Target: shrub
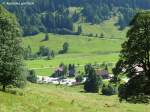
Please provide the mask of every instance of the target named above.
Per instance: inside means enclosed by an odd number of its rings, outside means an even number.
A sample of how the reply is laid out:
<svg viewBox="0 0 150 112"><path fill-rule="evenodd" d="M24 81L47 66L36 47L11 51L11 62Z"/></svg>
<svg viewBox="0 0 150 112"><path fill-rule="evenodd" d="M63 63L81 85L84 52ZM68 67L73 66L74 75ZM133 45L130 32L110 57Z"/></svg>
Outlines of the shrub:
<svg viewBox="0 0 150 112"><path fill-rule="evenodd" d="M66 41L63 45L63 49L58 52L60 54L64 54L68 52L69 47L69 43L67 42Z"/></svg>
<svg viewBox="0 0 150 112"><path fill-rule="evenodd" d="M75 80L76 78L76 82L82 82L83 80L83 76L81 75L77 75L79 76L76 76Z"/></svg>
<svg viewBox="0 0 150 112"><path fill-rule="evenodd" d="M78 32L74 32L68 29L64 28L60 29L58 29L55 31L59 34L66 35L78 35Z"/></svg>
<svg viewBox="0 0 150 112"><path fill-rule="evenodd" d="M109 84L107 85L103 85L102 90L103 91L101 91L103 95L115 95L117 92L117 87L113 87L113 85Z"/></svg>
<svg viewBox="0 0 150 112"><path fill-rule="evenodd" d="M89 36L87 37L93 37L93 34L91 33L87 35Z"/></svg>
<svg viewBox="0 0 150 112"><path fill-rule="evenodd" d="M49 35L50 34L46 33L44 39L41 41L48 41L49 39Z"/></svg>
<svg viewBox="0 0 150 112"><path fill-rule="evenodd" d="M29 82L36 83L37 81L37 77L34 70L30 70L28 76L27 75L27 79Z"/></svg>
<svg viewBox="0 0 150 112"><path fill-rule="evenodd" d="M32 50L30 45L28 45L28 47L23 49L23 56L25 60L31 59L32 57Z"/></svg>
<svg viewBox="0 0 150 112"><path fill-rule="evenodd" d="M27 26L23 28L23 32L24 30L23 34L24 36L31 35L35 35L39 33L40 32L38 28L34 26L34 27L30 25L31 26Z"/></svg>
<svg viewBox="0 0 150 112"><path fill-rule="evenodd" d="M22 73L23 74L19 76L17 81L16 81L14 85L18 88L24 88L27 82L27 70L23 70Z"/></svg>
<svg viewBox="0 0 150 112"><path fill-rule="evenodd" d="M37 54L41 56L48 56L49 52L50 52L49 48L44 46L40 46L39 48L39 52Z"/></svg>
<svg viewBox="0 0 150 112"><path fill-rule="evenodd" d="M50 50L47 56L47 60L51 60L52 56L51 57L51 53Z"/></svg>
<svg viewBox="0 0 150 112"><path fill-rule="evenodd" d="M101 32L100 38L104 38L104 34L102 33Z"/></svg>

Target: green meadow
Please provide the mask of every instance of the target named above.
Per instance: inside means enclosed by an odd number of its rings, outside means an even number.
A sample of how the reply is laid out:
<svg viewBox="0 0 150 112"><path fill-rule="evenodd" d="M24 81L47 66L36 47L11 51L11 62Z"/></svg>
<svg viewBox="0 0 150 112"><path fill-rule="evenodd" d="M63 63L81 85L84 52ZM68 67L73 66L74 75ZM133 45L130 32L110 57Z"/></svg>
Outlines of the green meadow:
<svg viewBox="0 0 150 112"><path fill-rule="evenodd" d="M84 36L72 35L63 35L49 34L49 40L47 41L42 41L43 38L44 40L45 35L42 33L37 35L29 37L24 37L23 42L23 47L27 47L29 44L31 47L33 52L37 52L40 46L46 46L50 49L55 51L55 53L59 53L57 52L61 49L64 42L68 42L69 44L69 49L68 53L83 53L81 54L88 53L97 53L102 54L106 53L119 52L121 47L120 46L123 41L123 39L116 39L102 38L104 39L98 38Z"/></svg>
<svg viewBox="0 0 150 112"><path fill-rule="evenodd" d="M51 75L56 68L57 67L58 67L60 63L63 63L68 65L69 64L75 64L78 71L83 71L84 67L84 65L89 63L94 64L101 64L105 62L105 63L109 63L114 64L118 58L118 54L116 53L112 53L114 54L106 55L108 54L104 55L99 55L93 54L95 55L89 54L83 54L85 55L81 54L71 54L61 55L57 55L54 59L50 60L43 59L37 60L31 60L25 61L25 63L28 69L34 69L36 71L37 75Z"/></svg>
<svg viewBox="0 0 150 112"><path fill-rule="evenodd" d="M28 69L34 69L38 75L51 75L49 74L53 73L54 69L59 66L60 63L69 64L74 64L77 66L77 70L79 70L83 71L83 66L88 63L97 64L105 62L106 63L114 63L116 62L118 58L118 54L121 48L121 44L124 40L124 39L102 38L91 37L81 36L65 35L61 35L49 34L49 40L47 41L40 41L44 38L45 34L41 33L41 34L34 36L29 37L25 37L23 40L23 46L24 48L30 45L32 49L33 54L34 53L38 52L39 47L41 46L45 46L54 51L56 55L54 59L50 60L42 59L35 60L31 60L25 61L25 64ZM58 56L58 51L61 49L64 42L68 42L69 44L69 50L67 54L59 55Z"/></svg>
<svg viewBox="0 0 150 112"><path fill-rule="evenodd" d="M0 107L0 112L113 112L149 112L150 108L150 104L144 105L146 104L131 104L124 102L120 103L117 96L116 95L112 96L104 96L99 93L100 94L86 93L82 92L83 90L83 86L71 87L51 85L46 85L30 84L30 83L22 90L15 90L18 92L10 92L14 94L0 92L0 102L1 100Z"/></svg>
<svg viewBox="0 0 150 112"><path fill-rule="evenodd" d="M104 34L104 37L107 38L111 38L124 39L126 35L126 33L128 29L128 27L123 30L119 30L119 28L116 24L118 20L118 19L119 18L115 17L110 18L112 19L106 20L103 22L99 24L95 24L85 23L81 22L81 23L79 22L75 24L75 30L77 30L78 26L82 26L83 32L81 33L86 34L93 34L94 37L96 34L99 36L102 34Z"/></svg>

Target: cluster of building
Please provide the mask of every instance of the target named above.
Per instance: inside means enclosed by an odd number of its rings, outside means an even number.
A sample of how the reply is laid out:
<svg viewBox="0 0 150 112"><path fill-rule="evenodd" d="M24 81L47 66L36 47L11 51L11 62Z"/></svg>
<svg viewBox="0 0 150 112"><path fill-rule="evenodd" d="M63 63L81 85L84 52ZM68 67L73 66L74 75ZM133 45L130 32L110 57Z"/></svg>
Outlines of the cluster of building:
<svg viewBox="0 0 150 112"><path fill-rule="evenodd" d="M59 85L66 85L70 86L78 84L81 84L85 82L86 81L86 77L83 77L83 80L80 82L79 83L75 77L78 74L82 74L80 73L76 73L75 67L74 63L72 66L70 63L68 67L67 67L63 64L59 64L61 65L57 68L55 70L51 77L47 76L38 76L37 79L37 83L49 83ZM109 75L108 69L96 69L95 72L96 70L96 75L100 76L104 79L109 80L114 76L110 74Z"/></svg>

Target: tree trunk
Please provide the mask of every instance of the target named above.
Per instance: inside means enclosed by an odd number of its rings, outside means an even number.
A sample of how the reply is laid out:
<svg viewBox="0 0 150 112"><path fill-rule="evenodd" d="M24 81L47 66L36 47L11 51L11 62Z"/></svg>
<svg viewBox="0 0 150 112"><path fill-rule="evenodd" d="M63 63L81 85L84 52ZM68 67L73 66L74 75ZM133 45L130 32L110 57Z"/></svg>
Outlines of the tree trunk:
<svg viewBox="0 0 150 112"><path fill-rule="evenodd" d="M4 84L2 90L3 91L5 92L6 88L6 86Z"/></svg>

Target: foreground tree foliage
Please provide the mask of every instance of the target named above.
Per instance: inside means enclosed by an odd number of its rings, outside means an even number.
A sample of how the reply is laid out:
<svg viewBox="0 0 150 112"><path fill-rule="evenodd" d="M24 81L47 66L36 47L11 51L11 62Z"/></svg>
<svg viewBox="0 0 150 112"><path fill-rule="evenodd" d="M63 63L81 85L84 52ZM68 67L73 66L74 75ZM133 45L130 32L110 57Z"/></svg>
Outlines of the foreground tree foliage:
<svg viewBox="0 0 150 112"><path fill-rule="evenodd" d="M122 45L122 49L120 57L120 59L116 65L116 68L113 69L115 76L118 76L118 74L126 74L129 79L129 81L125 84L121 85L119 89L119 96L121 100L124 99L128 101L137 102L144 102L144 103L148 102L150 93L150 12L140 12L134 17L130 24L131 27L127 34L127 41L125 41Z"/></svg>
<svg viewBox="0 0 150 112"><path fill-rule="evenodd" d="M6 86L11 85L16 85L16 83L20 81L22 77L22 69L23 71L22 64L22 49L20 44L21 42L21 38L19 38L20 34L19 26L17 22L15 17L8 12L0 5L0 83L3 87L3 91L5 91Z"/></svg>

